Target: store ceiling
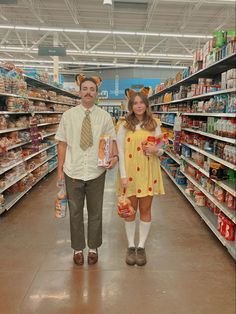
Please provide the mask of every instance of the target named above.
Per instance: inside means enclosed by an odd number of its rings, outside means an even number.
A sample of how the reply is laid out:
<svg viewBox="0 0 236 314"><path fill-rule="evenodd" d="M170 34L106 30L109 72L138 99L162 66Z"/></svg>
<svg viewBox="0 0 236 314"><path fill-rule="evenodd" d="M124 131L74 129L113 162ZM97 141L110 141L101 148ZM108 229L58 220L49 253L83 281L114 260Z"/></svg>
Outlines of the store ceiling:
<svg viewBox="0 0 236 314"><path fill-rule="evenodd" d="M15 0L16 4L0 4L0 60L16 60L15 63L22 64L22 59L26 65L37 64L44 68L52 66L52 57L39 57L37 49L38 45L45 46L52 46L57 44L67 49L67 57L60 57L60 67L70 69L74 68L83 70L101 67L110 67L124 65L148 66L152 67L159 66L185 66L191 63L194 50L198 47L202 47L214 30L225 29L235 29L235 0L193 0L189 1L179 0L113 0L113 5L104 5L102 0ZM36 61L42 60L42 64ZM1 0L0 3L7 1Z"/></svg>

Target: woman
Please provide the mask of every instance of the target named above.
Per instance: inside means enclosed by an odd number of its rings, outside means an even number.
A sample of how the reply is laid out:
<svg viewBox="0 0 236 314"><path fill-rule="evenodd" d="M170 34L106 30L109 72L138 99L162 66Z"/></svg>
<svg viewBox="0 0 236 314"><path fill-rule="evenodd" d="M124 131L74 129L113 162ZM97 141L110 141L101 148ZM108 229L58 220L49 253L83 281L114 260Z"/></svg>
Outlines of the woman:
<svg viewBox="0 0 236 314"><path fill-rule="evenodd" d="M146 264L145 242L149 232L151 224L151 206L154 195L164 194L164 190L163 185L160 167L160 162L158 157L163 153L163 149L158 149L157 145L153 145L147 144L143 146L142 143L146 140L148 136L161 136L160 122L154 119L150 110L147 96L140 92L136 92L129 98L128 107L129 112L126 118L124 124L120 126L117 136L117 141L119 153L121 185L119 192L125 188L127 197L130 199L132 205L135 210L135 214L125 219L125 227L128 243L128 247L126 257L126 263L129 265L137 265L142 266ZM135 217L138 208L140 213L139 232L139 243L136 250L134 242L135 230Z"/></svg>

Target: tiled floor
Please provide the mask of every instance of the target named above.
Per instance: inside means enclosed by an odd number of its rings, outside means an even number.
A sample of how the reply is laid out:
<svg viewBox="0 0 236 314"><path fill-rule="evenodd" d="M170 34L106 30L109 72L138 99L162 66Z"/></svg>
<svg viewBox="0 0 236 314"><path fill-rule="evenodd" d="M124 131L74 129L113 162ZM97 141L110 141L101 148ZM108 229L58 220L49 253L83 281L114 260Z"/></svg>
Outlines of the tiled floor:
<svg viewBox="0 0 236 314"><path fill-rule="evenodd" d="M127 266L124 261L126 246L123 222L116 214L114 187L115 170L108 174L104 202L104 242L99 251L99 261L97 265L79 267L73 264L70 244L68 219L55 219L53 204L56 193L56 172L44 180L13 208L6 214L0 216L0 314L119 314L235 314L235 265L232 258L169 179L164 174L166 195L156 199L153 205L153 221L149 238L146 246L148 259L147 265L143 267Z"/></svg>

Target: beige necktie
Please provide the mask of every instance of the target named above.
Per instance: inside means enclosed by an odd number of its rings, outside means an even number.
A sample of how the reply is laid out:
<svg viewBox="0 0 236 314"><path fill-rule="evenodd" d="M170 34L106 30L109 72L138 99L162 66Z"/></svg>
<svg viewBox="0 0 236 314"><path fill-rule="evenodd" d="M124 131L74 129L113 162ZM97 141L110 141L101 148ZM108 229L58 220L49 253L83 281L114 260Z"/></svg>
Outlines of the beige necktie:
<svg viewBox="0 0 236 314"><path fill-rule="evenodd" d="M83 120L81 131L80 145L81 149L85 151L87 148L93 145L93 140L91 124L90 113L90 111L88 110L85 111L85 116Z"/></svg>

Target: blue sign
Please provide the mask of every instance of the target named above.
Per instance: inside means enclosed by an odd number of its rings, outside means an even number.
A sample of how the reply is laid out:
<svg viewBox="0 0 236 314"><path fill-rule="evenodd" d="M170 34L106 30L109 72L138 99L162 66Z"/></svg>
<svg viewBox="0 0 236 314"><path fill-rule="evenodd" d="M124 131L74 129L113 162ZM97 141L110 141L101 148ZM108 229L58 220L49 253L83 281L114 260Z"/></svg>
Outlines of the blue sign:
<svg viewBox="0 0 236 314"><path fill-rule="evenodd" d="M140 87L145 86L150 87L154 90L156 86L156 85L161 83L161 79L147 78L137 78L119 79L119 75L116 75L114 80L103 80L99 90L101 92L100 93L108 95L107 99L121 99L126 98L125 93L125 89L128 88L132 88L136 90L135 88L133 87ZM137 89L138 92L140 88L139 89Z"/></svg>

